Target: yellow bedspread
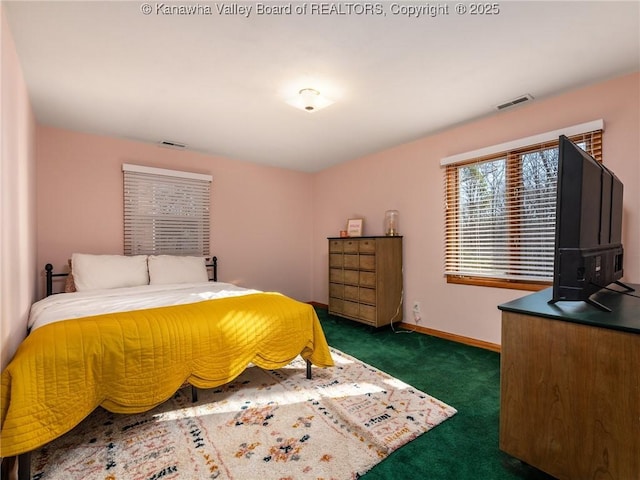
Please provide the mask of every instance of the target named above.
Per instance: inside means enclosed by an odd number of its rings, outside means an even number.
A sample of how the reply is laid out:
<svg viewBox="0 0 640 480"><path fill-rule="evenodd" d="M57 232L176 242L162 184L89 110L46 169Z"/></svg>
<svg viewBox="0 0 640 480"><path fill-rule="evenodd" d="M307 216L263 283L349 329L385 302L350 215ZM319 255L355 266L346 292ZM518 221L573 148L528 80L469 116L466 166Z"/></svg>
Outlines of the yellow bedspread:
<svg viewBox="0 0 640 480"><path fill-rule="evenodd" d="M1 377L1 410L0 457L14 456L37 448L70 430L99 405L113 412L130 413L145 411L165 401L186 381L197 387L211 388L234 380L251 362L265 369L281 368L299 355L320 367L333 366L333 361L322 329L313 307L276 293L259 293L237 297L213 300L190 304L95 316L51 323L35 330L25 339Z"/></svg>

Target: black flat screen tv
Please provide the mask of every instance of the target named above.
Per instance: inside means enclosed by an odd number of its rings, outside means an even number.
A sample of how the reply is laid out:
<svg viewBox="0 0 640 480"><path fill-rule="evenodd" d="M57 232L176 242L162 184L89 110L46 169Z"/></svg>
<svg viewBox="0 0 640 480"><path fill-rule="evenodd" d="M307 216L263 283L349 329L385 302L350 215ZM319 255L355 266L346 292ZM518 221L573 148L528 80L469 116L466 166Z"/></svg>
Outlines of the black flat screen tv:
<svg viewBox="0 0 640 480"><path fill-rule="evenodd" d="M551 303L562 301L579 301L586 302L604 311L611 311L608 307L592 299L592 295L614 283L629 291L634 290L620 282L623 275L622 217L623 209L623 184L611 171L563 135L559 139L559 144L553 286Z"/></svg>

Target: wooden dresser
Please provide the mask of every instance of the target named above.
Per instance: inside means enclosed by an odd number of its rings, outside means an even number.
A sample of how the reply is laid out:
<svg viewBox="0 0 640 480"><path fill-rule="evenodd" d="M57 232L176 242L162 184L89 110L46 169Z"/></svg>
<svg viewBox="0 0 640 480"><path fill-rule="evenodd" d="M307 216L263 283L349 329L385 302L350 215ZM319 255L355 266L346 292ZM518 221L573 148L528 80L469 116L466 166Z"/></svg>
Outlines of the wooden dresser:
<svg viewBox="0 0 640 480"><path fill-rule="evenodd" d="M402 271L402 236L377 236L372 237L328 238L329 244L329 313L377 327L401 321L402 317L403 278Z"/></svg>
<svg viewBox="0 0 640 480"><path fill-rule="evenodd" d="M499 306L502 311L500 449L513 456L561 480L606 479L632 480L640 478L640 299L605 290L594 295L594 299L610 308L613 312L604 312L583 302L560 302L550 306L551 289L546 289ZM640 285L631 285L638 293Z"/></svg>

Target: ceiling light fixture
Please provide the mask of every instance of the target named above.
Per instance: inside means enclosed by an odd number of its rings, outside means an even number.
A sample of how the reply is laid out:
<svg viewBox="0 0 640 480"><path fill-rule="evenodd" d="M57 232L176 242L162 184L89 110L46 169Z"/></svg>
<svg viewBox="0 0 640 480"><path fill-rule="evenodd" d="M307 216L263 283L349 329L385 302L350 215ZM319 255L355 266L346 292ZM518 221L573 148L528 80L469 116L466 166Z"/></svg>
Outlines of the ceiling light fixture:
<svg viewBox="0 0 640 480"><path fill-rule="evenodd" d="M287 103L295 107L310 113L314 112L331 105L333 101L321 95L319 91L313 88L302 88L295 97L291 98Z"/></svg>

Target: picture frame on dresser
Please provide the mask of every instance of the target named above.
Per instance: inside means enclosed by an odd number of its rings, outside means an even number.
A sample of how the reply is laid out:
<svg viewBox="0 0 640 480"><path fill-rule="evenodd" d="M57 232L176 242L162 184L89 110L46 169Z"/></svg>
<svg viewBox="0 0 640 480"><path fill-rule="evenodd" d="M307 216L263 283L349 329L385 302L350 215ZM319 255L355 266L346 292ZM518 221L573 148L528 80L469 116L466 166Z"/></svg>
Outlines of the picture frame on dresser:
<svg viewBox="0 0 640 480"><path fill-rule="evenodd" d="M361 237L363 229L363 218L351 218L353 219L348 219L347 224L347 235L350 237Z"/></svg>

